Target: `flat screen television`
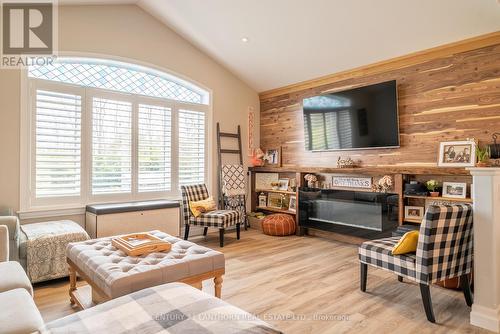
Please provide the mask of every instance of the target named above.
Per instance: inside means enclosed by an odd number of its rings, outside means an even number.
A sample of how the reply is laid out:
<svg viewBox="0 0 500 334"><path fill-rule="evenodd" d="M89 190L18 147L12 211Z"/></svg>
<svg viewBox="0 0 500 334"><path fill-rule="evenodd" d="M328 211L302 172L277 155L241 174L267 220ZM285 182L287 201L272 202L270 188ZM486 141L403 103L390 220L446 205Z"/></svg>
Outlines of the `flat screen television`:
<svg viewBox="0 0 500 334"><path fill-rule="evenodd" d="M303 100L303 105L305 140L305 148L309 151L363 149L399 147L399 129L397 99L397 90L395 80L348 90L311 97Z"/></svg>

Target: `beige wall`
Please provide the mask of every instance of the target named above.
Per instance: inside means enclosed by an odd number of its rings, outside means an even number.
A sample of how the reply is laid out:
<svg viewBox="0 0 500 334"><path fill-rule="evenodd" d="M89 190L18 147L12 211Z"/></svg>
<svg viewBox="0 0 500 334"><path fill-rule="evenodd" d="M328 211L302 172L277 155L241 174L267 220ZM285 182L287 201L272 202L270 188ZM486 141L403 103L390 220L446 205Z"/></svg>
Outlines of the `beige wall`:
<svg viewBox="0 0 500 334"><path fill-rule="evenodd" d="M136 6L64 6L59 8L59 50L65 52L75 52L92 53L123 57L152 64L158 67L167 69L191 79L212 90L214 119L213 139L215 148L215 122L220 121L222 130L234 132L238 124L242 125L244 148L246 147L247 129L246 121L248 107L253 107L257 118L254 123L258 124L259 99L257 93L223 67L157 20ZM20 71L0 69L0 207L4 206L19 209L20 100ZM212 184L216 186L216 153L212 150Z"/></svg>
<svg viewBox="0 0 500 334"><path fill-rule="evenodd" d="M20 130L20 73L16 70L10 70L0 69L0 207L11 208L15 210L19 207L19 182L20 168L19 164L20 154L20 138L19 134Z"/></svg>

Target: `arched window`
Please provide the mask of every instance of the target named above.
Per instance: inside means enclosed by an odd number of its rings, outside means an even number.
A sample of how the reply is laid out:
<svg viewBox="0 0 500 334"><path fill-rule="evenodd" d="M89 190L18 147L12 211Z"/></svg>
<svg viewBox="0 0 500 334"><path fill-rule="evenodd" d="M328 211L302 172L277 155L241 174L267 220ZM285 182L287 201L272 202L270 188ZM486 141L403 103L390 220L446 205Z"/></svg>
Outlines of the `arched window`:
<svg viewBox="0 0 500 334"><path fill-rule="evenodd" d="M55 62L49 65L31 66L28 73L29 77L78 85L147 96L169 99L191 103L208 104L208 92L186 81L163 72L141 66L115 61L90 58L58 58Z"/></svg>
<svg viewBox="0 0 500 334"><path fill-rule="evenodd" d="M122 62L91 58L59 58L52 64L40 66L31 66L28 71L30 102L28 145L29 161L30 198L26 208L48 207L65 204L85 204L90 201L101 200L126 200L160 198L178 195L179 186L183 184L205 183L208 174L207 157L207 134L210 93L186 80L155 69Z"/></svg>

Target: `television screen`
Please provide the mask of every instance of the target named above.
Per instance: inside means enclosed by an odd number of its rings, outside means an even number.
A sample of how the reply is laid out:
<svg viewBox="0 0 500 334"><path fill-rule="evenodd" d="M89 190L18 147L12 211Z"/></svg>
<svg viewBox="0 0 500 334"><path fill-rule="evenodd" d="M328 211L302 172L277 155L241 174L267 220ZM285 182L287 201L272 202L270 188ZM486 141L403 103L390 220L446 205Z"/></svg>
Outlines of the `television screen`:
<svg viewBox="0 0 500 334"><path fill-rule="evenodd" d="M306 150L310 151L356 149L390 147L399 147L399 136L396 81L386 82L344 91L326 94L304 99L303 104L305 139Z"/></svg>

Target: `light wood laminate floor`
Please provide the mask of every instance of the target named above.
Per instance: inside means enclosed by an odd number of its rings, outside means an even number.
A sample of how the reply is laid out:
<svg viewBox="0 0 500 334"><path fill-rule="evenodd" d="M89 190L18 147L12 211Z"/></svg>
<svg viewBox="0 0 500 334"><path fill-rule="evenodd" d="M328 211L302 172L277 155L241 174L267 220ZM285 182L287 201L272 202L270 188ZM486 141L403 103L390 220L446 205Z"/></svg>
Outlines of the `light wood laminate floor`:
<svg viewBox="0 0 500 334"><path fill-rule="evenodd" d="M359 265L357 255L357 246L317 237L270 237L257 230L242 231L241 241L235 241L235 233L226 233L226 245L222 249L226 257L226 270L221 297L230 303L256 315L287 333L420 333L489 333L469 324L469 310L461 292L435 287L431 289L437 324L427 322L423 308L418 285L409 282L400 283L395 275L369 267L367 293L359 292ZM35 285L35 300L46 322L74 312L69 303L67 279ZM209 233L207 239L200 238L192 240L218 250L218 233ZM213 282L206 281L203 290L213 294ZM79 285L86 284L80 280Z"/></svg>

